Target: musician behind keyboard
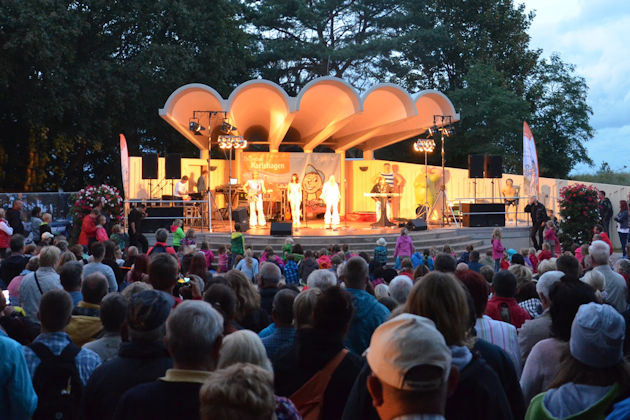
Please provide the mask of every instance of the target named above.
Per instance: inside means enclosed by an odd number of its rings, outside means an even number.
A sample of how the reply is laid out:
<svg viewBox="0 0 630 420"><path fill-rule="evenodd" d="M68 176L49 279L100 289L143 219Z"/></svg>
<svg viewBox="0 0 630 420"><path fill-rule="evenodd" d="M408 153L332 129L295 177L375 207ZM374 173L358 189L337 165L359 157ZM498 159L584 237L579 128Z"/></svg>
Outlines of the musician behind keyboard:
<svg viewBox="0 0 630 420"><path fill-rule="evenodd" d="M371 191L372 194L393 194L393 188L386 181L385 177L379 176L377 184L375 184ZM376 204L376 220L379 220L381 215L381 207L382 203L381 198L373 196L372 197ZM391 218L391 196L387 197L386 212L388 219Z"/></svg>

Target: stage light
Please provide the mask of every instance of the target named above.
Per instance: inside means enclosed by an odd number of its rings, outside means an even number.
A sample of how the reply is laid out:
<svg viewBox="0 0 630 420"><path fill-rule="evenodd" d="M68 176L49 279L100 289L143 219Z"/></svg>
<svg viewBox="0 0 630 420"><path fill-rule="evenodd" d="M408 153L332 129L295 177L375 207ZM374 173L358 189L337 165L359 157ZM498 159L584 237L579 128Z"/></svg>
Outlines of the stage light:
<svg viewBox="0 0 630 420"><path fill-rule="evenodd" d="M433 152L433 151L435 147L435 140L431 138L426 138L428 139L419 139L415 142L413 146L415 151L418 152L425 152L429 153Z"/></svg>
<svg viewBox="0 0 630 420"><path fill-rule="evenodd" d="M222 123L221 126L221 132L223 132L225 134L230 134L233 130L237 129L236 128L232 126L227 118L225 118Z"/></svg>
<svg viewBox="0 0 630 420"><path fill-rule="evenodd" d="M194 118L191 118L189 122L189 130L194 133L194 135L202 136L200 135L202 135L201 131L205 130L205 127L201 126L198 119Z"/></svg>
<svg viewBox="0 0 630 420"><path fill-rule="evenodd" d="M223 135L218 137L218 144L221 149L245 149L247 146L247 141L241 136L237 136Z"/></svg>

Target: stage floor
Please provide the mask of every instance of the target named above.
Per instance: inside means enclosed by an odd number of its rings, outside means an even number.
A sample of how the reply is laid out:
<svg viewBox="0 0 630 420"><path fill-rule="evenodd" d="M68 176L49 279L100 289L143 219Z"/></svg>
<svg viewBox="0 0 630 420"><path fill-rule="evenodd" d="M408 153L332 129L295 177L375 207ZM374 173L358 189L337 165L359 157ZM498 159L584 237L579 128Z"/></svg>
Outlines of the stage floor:
<svg viewBox="0 0 630 420"><path fill-rule="evenodd" d="M401 228L397 225L389 228L379 227L373 228L370 222L355 222L341 223L337 228L331 229L326 229L324 222L318 220L304 223L298 228L293 228L292 236L351 236L374 235L390 234L399 232ZM265 227L250 227L246 234L252 236L269 236L271 223L268 222ZM229 232L229 223L217 221L213 226L213 233L224 233ZM433 228L439 228L438 225ZM202 231L200 233L209 233Z"/></svg>

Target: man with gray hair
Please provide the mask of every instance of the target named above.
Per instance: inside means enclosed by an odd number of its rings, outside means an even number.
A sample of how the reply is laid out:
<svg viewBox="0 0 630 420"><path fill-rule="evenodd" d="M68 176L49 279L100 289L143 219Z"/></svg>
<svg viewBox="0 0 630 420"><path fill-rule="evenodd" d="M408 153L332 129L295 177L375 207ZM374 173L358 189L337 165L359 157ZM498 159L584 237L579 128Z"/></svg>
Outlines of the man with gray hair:
<svg viewBox="0 0 630 420"><path fill-rule="evenodd" d="M534 247L538 250L542 249L543 237L543 232L545 223L548 219L547 213L544 205L538 201L538 197L534 195L530 197L529 202L524 209L524 212L530 213L532 224L530 231L530 238Z"/></svg>
<svg viewBox="0 0 630 420"><path fill-rule="evenodd" d="M318 288L322 291L330 287L337 285L337 281L336 277L334 273L327 269L318 269L309 274L307 281L307 285L309 289L314 288Z"/></svg>
<svg viewBox="0 0 630 420"><path fill-rule="evenodd" d="M32 320L37 322L37 313L42 295L51 290L62 289L59 276L55 270L58 261L60 256L60 251L57 247L51 246L47 246L41 249L39 256L39 267L35 272L27 274L23 279L20 285L19 292L19 298L20 304L16 306L21 306L25 312L26 316Z"/></svg>
<svg viewBox="0 0 630 420"><path fill-rule="evenodd" d="M591 263L595 270L604 275L605 281L605 288L607 295L606 302L615 308L619 312L625 312L628 306L626 299L626 294L627 288L624 278L619 274L614 272L609 265L610 248L604 241L596 240L589 247L589 255L591 258Z"/></svg>
<svg viewBox="0 0 630 420"><path fill-rule="evenodd" d="M161 253L165 253L173 255L177 258L177 253L172 246L168 246L167 242L168 238L168 232L165 228L161 228L156 231L155 235L156 241L153 246L148 249L147 254L150 257Z"/></svg>
<svg viewBox="0 0 630 420"><path fill-rule="evenodd" d="M275 264L271 262L264 262L259 269L259 285L261 300L261 308L271 317L274 297L279 290L279 285L282 275L280 268Z"/></svg>
<svg viewBox="0 0 630 420"><path fill-rule="evenodd" d="M366 286L369 279L369 271L368 264L362 257L352 257L345 263L342 273L341 280L345 283L346 289L352 298L355 310L346 338L346 345L349 349L357 354L362 354L369 345L370 339L374 330L386 320L390 316L390 311L383 305L376 300L376 298L365 291Z"/></svg>
<svg viewBox="0 0 630 420"><path fill-rule="evenodd" d="M536 284L536 290L540 298L543 310L542 314L537 318L526 321L518 331L518 337L521 359L521 368L524 364L534 345L540 341L551 337L551 325L552 321L549 309L551 302L550 297L550 292L553 286L561 280L565 276L564 272L554 270L546 272L541 276Z"/></svg>
<svg viewBox="0 0 630 420"><path fill-rule="evenodd" d="M165 342L167 349L173 360L173 368L166 371L166 375L157 381L136 386L125 393L118 402L114 415L116 419L162 418L167 419L181 418L192 419L199 419L199 392L202 385L216 367L222 342L223 318L211 305L204 301L189 300L182 303L173 310L167 320Z"/></svg>
<svg viewBox="0 0 630 420"><path fill-rule="evenodd" d="M392 280L389 285L389 293L392 298L399 304L404 304L413 286L411 279L405 275L399 275Z"/></svg>

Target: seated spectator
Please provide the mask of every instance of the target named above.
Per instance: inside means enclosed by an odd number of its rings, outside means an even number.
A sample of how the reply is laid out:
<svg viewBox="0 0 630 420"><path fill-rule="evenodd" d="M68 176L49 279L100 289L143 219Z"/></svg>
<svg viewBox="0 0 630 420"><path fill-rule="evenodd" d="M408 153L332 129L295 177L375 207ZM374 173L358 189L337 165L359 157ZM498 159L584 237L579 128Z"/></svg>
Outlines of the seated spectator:
<svg viewBox="0 0 630 420"><path fill-rule="evenodd" d="M104 275L108 282L108 291L113 292L118 291L118 283L114 272L112 268L102 262L105 255L105 245L100 242L93 242L91 246L92 261L83 267L83 279L92 274L98 272Z"/></svg>
<svg viewBox="0 0 630 420"><path fill-rule="evenodd" d="M469 269L476 272L480 272L480 271L483 266L479 261L480 260L480 256L478 251L474 250L472 251L471 251L469 256L469 260L467 264Z"/></svg>
<svg viewBox="0 0 630 420"><path fill-rule="evenodd" d="M69 293L72 298L75 309L79 302L83 300L83 297L81 292L83 264L78 261L71 261L62 265L59 271L60 282L64 290Z"/></svg>
<svg viewBox="0 0 630 420"><path fill-rule="evenodd" d="M574 256L568 255L562 255L556 259L556 269L566 274L570 280L575 280L579 279L580 275L580 268L579 261Z"/></svg>
<svg viewBox="0 0 630 420"><path fill-rule="evenodd" d="M456 267L455 273L465 271L469 269L467 264L462 262L463 263L458 263Z"/></svg>
<svg viewBox="0 0 630 420"><path fill-rule="evenodd" d="M544 242L542 245L542 251L540 251L537 257L539 262L539 263L546 260L553 258L553 253L552 253L550 244L548 242Z"/></svg>
<svg viewBox="0 0 630 420"><path fill-rule="evenodd" d="M367 359L373 374L368 378L367 385L374 406L382 419L409 417L421 418L426 415L435 418L444 418L447 396L455 390L459 372L451 367L452 360L451 352L444 339L431 320L410 314L402 314L378 327L373 334Z"/></svg>
<svg viewBox="0 0 630 420"><path fill-rule="evenodd" d="M607 303L614 307L619 312L623 312L627 310L628 305L626 299L627 287L624 278L619 274L614 272L609 265L609 247L604 241L593 241L589 248L589 254L591 258L591 262L593 269L603 274L605 278L605 288L607 295Z"/></svg>
<svg viewBox="0 0 630 420"><path fill-rule="evenodd" d="M83 348L91 350L98 354L102 361L105 362L112 359L118 355L119 348L122 341L121 334L121 330L126 320L127 306L127 299L119 293L110 293L103 298L101 302L99 315L103 328L103 332L102 337L84 344Z"/></svg>
<svg viewBox="0 0 630 420"><path fill-rule="evenodd" d="M35 272L39 267L39 256L31 256L33 257L28 257L28 261L26 265L24 270L17 276L12 279L7 288L12 301L19 305L20 301L19 294L19 290L23 279L27 274Z"/></svg>
<svg viewBox="0 0 630 420"><path fill-rule="evenodd" d="M277 408L278 400L274 399L273 388L273 375L267 370L259 366L248 363L238 363L228 367L212 372L200 390L201 420L228 419L274 419L274 412ZM277 416L275 418L291 418L287 412L283 411L285 417ZM288 403L292 404L288 399L282 399Z"/></svg>
<svg viewBox="0 0 630 420"><path fill-rule="evenodd" d="M127 274L127 283L131 283L140 281L143 282L149 282L148 270L149 262L149 257L145 254L141 254L134 257L134 262L131 268Z"/></svg>
<svg viewBox="0 0 630 420"><path fill-rule="evenodd" d="M547 389L558 371L562 355L571 334L571 325L580 305L595 302L596 299L593 288L581 282L561 280L552 287L550 293L551 304L550 308L551 320L551 338L542 340L534 345L525 363L520 381L526 403L530 402L533 397Z"/></svg>
<svg viewBox="0 0 630 420"><path fill-rule="evenodd" d="M25 242L25 237L19 234L16 234L11 237L9 242L10 254L0 262L0 281L1 279L0 287L5 288L9 285L13 278L19 276L26 266L29 257L24 256Z"/></svg>
<svg viewBox="0 0 630 420"><path fill-rule="evenodd" d="M22 279L19 290L19 304L23 309L27 317L33 320L37 320L37 313L42 296L47 292L56 289L62 289L59 279L59 275L54 268L57 264L60 254L60 250L52 246L47 246L41 249L39 256L39 268L34 272L28 274Z"/></svg>
<svg viewBox="0 0 630 420"><path fill-rule="evenodd" d="M224 330L223 335L226 336L239 330L240 326L235 321L237 303L237 299L236 295L232 289L226 285L217 283L218 284L213 284L205 291L203 299L210 304L222 315L224 322Z"/></svg>
<svg viewBox="0 0 630 420"><path fill-rule="evenodd" d="M537 343L543 340L551 337L551 315L549 310L551 301L550 298L550 290L565 274L559 271L548 271L542 275L536 284L536 290L540 299L543 312L538 318L526 321L519 330L518 338L521 358L521 364L525 363L533 346Z"/></svg>
<svg viewBox="0 0 630 420"><path fill-rule="evenodd" d="M399 304L404 304L413 286L412 282L407 276L403 275L399 275L392 280L389 285L389 295Z"/></svg>
<svg viewBox="0 0 630 420"><path fill-rule="evenodd" d="M490 288L492 285L492 281L495 273L493 267L486 265L485 265L480 269L479 273L483 276L487 283Z"/></svg>
<svg viewBox="0 0 630 420"><path fill-rule="evenodd" d="M103 330L103 326L100 319L100 305L103 298L107 293L107 280L101 273L96 272L83 279L81 291L83 298L72 311L72 316L70 322L66 328L66 331L76 346L82 346L86 343L97 338Z"/></svg>
<svg viewBox="0 0 630 420"><path fill-rule="evenodd" d="M235 269L240 271L244 273L252 282L258 273L259 263L253 256L253 251L249 248L245 250L244 258L236 264Z"/></svg>
<svg viewBox="0 0 630 420"><path fill-rule="evenodd" d="M361 357L344 349L344 336L347 331L353 316L353 308L352 299L348 293L336 286L323 291L317 300L312 316L312 328L299 328L296 334L294 344L285 354L278 356L274 362L275 390L278 395L290 398L303 417L313 401L323 397L321 409L321 419L337 419L341 417L346 401L362 363ZM314 385L323 380L328 380L327 386L320 389ZM366 273L368 264L362 259Z"/></svg>
<svg viewBox="0 0 630 420"><path fill-rule="evenodd" d="M223 321L222 316L205 301L185 301L172 311L166 322L166 335L164 339L167 349L173 360L173 368L166 371L166 375L156 381L135 386L125 393L118 402L114 415L115 419L163 418L168 419L178 418L199 419L199 392L202 385L216 366L222 341Z"/></svg>
<svg viewBox="0 0 630 420"><path fill-rule="evenodd" d="M315 270L319 268L318 264L313 257L313 254L311 250L306 250L304 254L304 258L301 262L299 266L299 274L301 282L306 283L307 279L311 273Z"/></svg>
<svg viewBox="0 0 630 420"><path fill-rule="evenodd" d="M290 346L293 342L295 334L295 329L293 325L293 306L294 300L297 294L295 291L288 289L282 289L274 297L272 308L272 318L275 328L273 333L263 338L262 342L269 358L273 359L281 348Z"/></svg>
<svg viewBox="0 0 630 420"><path fill-rule="evenodd" d="M374 288L376 298L379 299L383 297L390 296L389 293L389 286L383 283L376 285L375 290Z"/></svg>
<svg viewBox="0 0 630 420"><path fill-rule="evenodd" d="M498 376L483 360L473 355L466 346L470 313L464 287L451 275L435 271L424 277L415 284L404 308L404 312L429 318L435 323L436 327L442 334L451 351L453 363L460 373L457 387L447 400L445 417L451 419L499 419L512 418L510 406Z"/></svg>
<svg viewBox="0 0 630 420"><path fill-rule="evenodd" d="M117 261L116 252L117 248L114 242L109 240L102 242L105 247L105 251L102 263L110 267L114 274L117 284L118 289L116 290L124 288L123 283L125 279L124 273Z"/></svg>
<svg viewBox="0 0 630 420"><path fill-rule="evenodd" d="M488 302L485 313L493 319L506 322L511 324L518 328L527 320L532 318L526 311L519 306L515 298L517 281L514 275L506 269L494 274L493 281L493 286L494 295Z"/></svg>
<svg viewBox="0 0 630 420"><path fill-rule="evenodd" d="M605 303L605 298L607 297L607 293L605 291L605 277L601 272L593 270L589 270L580 280L592 287L595 291L597 302L601 304Z"/></svg>
<svg viewBox="0 0 630 420"><path fill-rule="evenodd" d="M318 288L322 291L326 289L337 285L337 280L335 275L330 271L326 269L318 269L311 272L311 273L306 280L307 286L309 288Z"/></svg>
<svg viewBox="0 0 630 420"><path fill-rule="evenodd" d="M590 303L580 306L572 323L570 343L556 375L546 392L537 396L532 400L526 415L526 419L580 418L587 419L603 419L619 396L628 396L630 380L630 367L623 357L623 345L625 329L623 317L610 306ZM627 418L614 416L606 418Z"/></svg>
<svg viewBox="0 0 630 420"><path fill-rule="evenodd" d="M83 418L93 420L113 420L114 409L122 394L136 385L154 381L163 376L168 368L172 368L172 362L163 342L165 330L164 324L170 312L172 305L162 294L154 290L144 290L130 296L126 314L128 329L129 341L120 343L118 356L104 363L95 370L83 392ZM135 286L150 287L144 283L137 283L125 289L124 294L129 293Z"/></svg>
<svg viewBox="0 0 630 420"><path fill-rule="evenodd" d="M261 300L260 293L243 273L237 270L231 270L226 273L225 277L229 285L235 293L237 297L236 320L241 327L251 330L258 333L270 323L269 316L264 309L261 308Z"/></svg>
<svg viewBox="0 0 630 420"><path fill-rule="evenodd" d="M2 354L2 363L0 363L0 378L3 378L0 384L0 409L2 414L2 418L9 420L19 420L31 418L37 406L38 397L35 392L21 345L16 341L10 338L0 329L0 354Z"/></svg>
<svg viewBox="0 0 630 420"><path fill-rule="evenodd" d="M149 267L149 282L153 287L156 290L162 293L166 299L170 302L172 307L174 307L183 301L182 299L172 294L175 287L179 273L179 268L176 258L168 254L156 254L151 260Z"/></svg>
<svg viewBox="0 0 630 420"><path fill-rule="evenodd" d="M434 264L435 270L436 271L444 273L449 273L454 274L456 270L457 264L456 260L451 254L441 253L436 256Z"/></svg>
<svg viewBox="0 0 630 420"><path fill-rule="evenodd" d="M492 250L488 250L480 260L480 262L483 266L487 266L493 268L494 266L494 261L492 257Z"/></svg>
<svg viewBox="0 0 630 420"><path fill-rule="evenodd" d="M261 264L260 268L258 284L259 285L260 301L261 308L264 309L267 315L271 316L272 308L272 303L275 295L279 290L279 283L282 276L280 268L276 264L267 262Z"/></svg>
<svg viewBox="0 0 630 420"><path fill-rule="evenodd" d="M165 228L161 228L156 231L155 235L156 241L153 246L148 249L147 254L152 260L154 255L158 255L162 253L166 253L172 255L177 259L177 253L173 247L168 246L167 242L168 238L168 232Z"/></svg>
<svg viewBox="0 0 630 420"><path fill-rule="evenodd" d="M469 292L472 298L476 318L474 327L477 337L482 339L497 346L506 352L509 356L514 366L515 372L520 376L521 367L520 355L516 328L512 325L505 322L494 320L485 314L488 298L489 288L487 283L481 274L469 270L465 272L457 273L456 277L462 282Z"/></svg>
<svg viewBox="0 0 630 420"><path fill-rule="evenodd" d="M409 279L413 281L413 275L414 269L412 264L410 258L406 257L401 260L399 275L404 275L408 277Z"/></svg>
<svg viewBox="0 0 630 420"><path fill-rule="evenodd" d="M357 355L362 354L364 350L368 347L370 338L376 327L386 320L390 313L388 309L377 301L374 297L366 292L365 289L369 280L368 265L361 257L352 257L345 263L341 278L352 298L355 314L351 322L350 327L347 333L346 346Z"/></svg>
<svg viewBox="0 0 630 420"><path fill-rule="evenodd" d="M72 306L72 300L65 290L56 289L46 292L41 298L38 314L41 324L41 333L31 345L23 347L24 354L38 399L38 407L33 418L56 418L61 410L63 418L78 418L78 413L80 408L81 392L95 368L101 363L99 356L90 350L80 348L74 345L67 334L63 332L71 318ZM64 364L73 359L76 369L74 371L62 368ZM71 384L60 389L59 384ZM51 353L55 356L62 356L58 358L50 358ZM67 393L61 393L65 389Z"/></svg>
<svg viewBox="0 0 630 420"><path fill-rule="evenodd" d="M461 254L459 260L458 258L457 263L462 263L468 264L470 260L470 255L473 250L474 250L474 246L471 244L467 244L465 248L465 251Z"/></svg>
<svg viewBox="0 0 630 420"><path fill-rule="evenodd" d="M68 262L77 261L76 257L72 252L68 251L62 251L61 255L56 268L57 272L60 272L60 270L63 265Z"/></svg>
<svg viewBox="0 0 630 420"><path fill-rule="evenodd" d="M260 263L266 262L270 262L276 265L280 268L284 268L284 263L282 259L274 253L273 249L271 246L267 246L262 254L260 258Z"/></svg>
<svg viewBox="0 0 630 420"><path fill-rule="evenodd" d="M209 280L211 276L208 270L206 263L206 259L204 254L200 252L193 252L191 259L190 267L187 271L187 275L196 275L201 279L204 284ZM182 272L184 271L182 266Z"/></svg>
<svg viewBox="0 0 630 420"><path fill-rule="evenodd" d="M520 264L514 264L507 269L516 277L517 283L515 298L521 308L525 309L529 314L532 319L534 319L542 313L542 306L538 295L536 291L536 285L532 280L533 276L531 270L524 265Z"/></svg>

